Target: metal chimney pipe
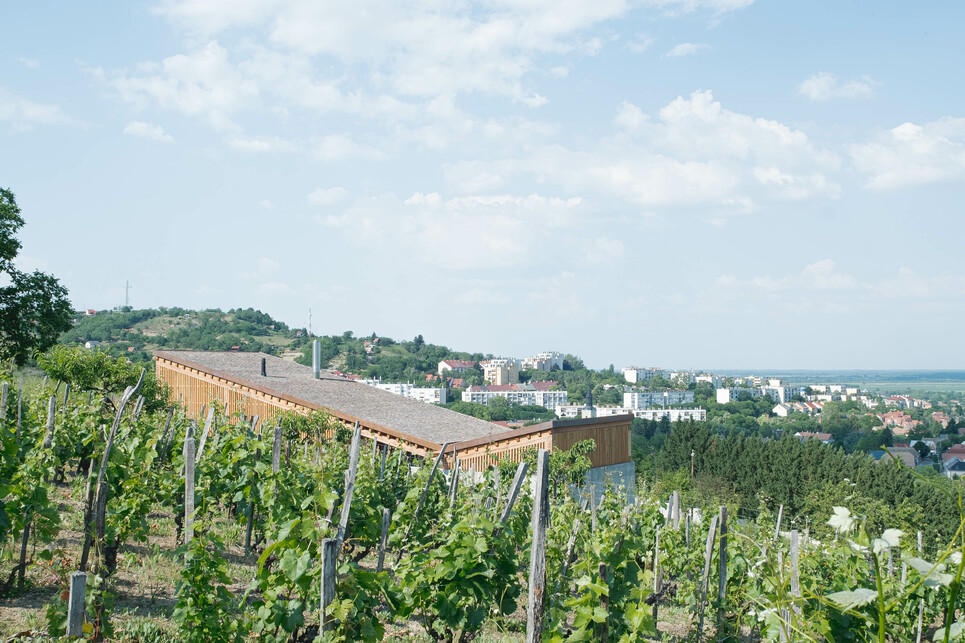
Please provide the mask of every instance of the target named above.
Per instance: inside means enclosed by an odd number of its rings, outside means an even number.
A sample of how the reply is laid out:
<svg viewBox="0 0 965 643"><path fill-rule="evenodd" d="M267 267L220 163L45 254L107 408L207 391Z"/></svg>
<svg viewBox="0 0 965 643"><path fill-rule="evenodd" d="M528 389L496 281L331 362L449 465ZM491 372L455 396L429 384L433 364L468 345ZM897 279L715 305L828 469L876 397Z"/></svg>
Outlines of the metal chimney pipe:
<svg viewBox="0 0 965 643"><path fill-rule="evenodd" d="M262 378L267 376L266 369L266 358L261 358L261 374Z"/></svg>
<svg viewBox="0 0 965 643"><path fill-rule="evenodd" d="M313 374L315 379L320 379L320 371L321 353L320 342L317 338L313 342Z"/></svg>

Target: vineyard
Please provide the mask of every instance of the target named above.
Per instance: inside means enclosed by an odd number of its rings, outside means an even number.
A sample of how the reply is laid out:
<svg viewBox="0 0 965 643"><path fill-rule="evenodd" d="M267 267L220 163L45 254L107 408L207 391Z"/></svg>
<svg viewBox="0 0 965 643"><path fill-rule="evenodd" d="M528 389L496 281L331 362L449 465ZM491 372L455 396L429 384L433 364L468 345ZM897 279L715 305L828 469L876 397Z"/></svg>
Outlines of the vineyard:
<svg viewBox="0 0 965 643"><path fill-rule="evenodd" d="M656 497L643 482L630 499L622 488L582 495L573 485L567 459L544 451L488 471L444 470L441 457L424 461L361 439L359 433L324 415L285 415L269 424L213 405L197 420L150 394L143 374L128 373L124 395L71 389L55 382L4 380L0 414L0 540L0 628L18 641L74 634L92 640L155 641L376 641L387 639L446 641L873 641L958 640L965 630L959 615L965 532L960 528L953 543L923 551L921 537L892 529L869 534L861 515L851 515L844 497L827 525L762 512L750 521L715 506L683 507L677 493Z"/></svg>

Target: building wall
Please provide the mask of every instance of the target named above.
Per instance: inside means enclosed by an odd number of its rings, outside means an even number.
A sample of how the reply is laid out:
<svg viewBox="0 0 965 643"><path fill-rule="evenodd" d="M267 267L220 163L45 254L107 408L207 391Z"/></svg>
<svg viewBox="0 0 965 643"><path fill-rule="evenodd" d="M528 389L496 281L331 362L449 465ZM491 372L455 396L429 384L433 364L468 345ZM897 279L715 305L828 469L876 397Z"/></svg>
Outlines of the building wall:
<svg viewBox="0 0 965 643"><path fill-rule="evenodd" d="M630 432L631 424L629 419L584 426L554 428L552 435L552 447L556 449L567 450L580 441L591 439L595 441L597 447L589 456L594 468L598 467L631 462L631 436Z"/></svg>

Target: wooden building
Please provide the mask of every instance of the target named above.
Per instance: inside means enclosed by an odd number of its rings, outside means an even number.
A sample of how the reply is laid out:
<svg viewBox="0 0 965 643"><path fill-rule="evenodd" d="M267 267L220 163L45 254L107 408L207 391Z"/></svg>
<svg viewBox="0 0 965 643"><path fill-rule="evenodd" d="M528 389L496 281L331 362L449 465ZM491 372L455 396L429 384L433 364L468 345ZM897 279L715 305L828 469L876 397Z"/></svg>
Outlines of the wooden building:
<svg viewBox="0 0 965 643"><path fill-rule="evenodd" d="M317 380L309 367L261 353L238 352L156 351L156 378L170 387L173 400L181 404L189 416L197 417L205 405L215 403L249 416L259 415L264 423L286 410L304 413L323 410L349 425L359 423L364 437L424 457L434 455L447 443L456 450L462 467L483 469L502 459L518 461L526 448L567 449L580 440L593 439L597 446L590 456L594 469L602 471L616 468L626 475L628 466L632 484L632 461L630 455L631 414L610 417L551 421L514 430L437 406L406 398L340 377L324 370ZM451 455L446 457L446 465L451 466Z"/></svg>

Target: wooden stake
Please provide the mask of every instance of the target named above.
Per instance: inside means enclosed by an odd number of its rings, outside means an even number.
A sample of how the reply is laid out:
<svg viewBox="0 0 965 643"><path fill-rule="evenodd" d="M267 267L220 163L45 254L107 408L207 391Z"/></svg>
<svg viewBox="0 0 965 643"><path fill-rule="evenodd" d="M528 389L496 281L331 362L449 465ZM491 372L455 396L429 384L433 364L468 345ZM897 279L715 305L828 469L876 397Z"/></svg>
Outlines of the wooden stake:
<svg viewBox="0 0 965 643"><path fill-rule="evenodd" d="M698 625L697 634L698 640L702 640L703 625L704 619L704 608L706 603L709 586L710 569L712 560L712 556L716 535L716 528L718 516L712 517L706 542L704 566L701 589L701 599L698 608Z"/></svg>
<svg viewBox="0 0 965 643"><path fill-rule="evenodd" d="M383 508L382 525L379 548L378 552L377 573L383 571L384 560L386 548L389 529L391 521L391 512L389 508Z"/></svg>
<svg viewBox="0 0 965 643"><path fill-rule="evenodd" d="M774 535L774 541L775 543L779 540L780 530L782 520L784 505L780 505Z"/></svg>
<svg viewBox="0 0 965 643"><path fill-rule="evenodd" d="M916 643L921 643L923 631L924 598L921 598L919 604L919 613L917 623L917 628ZM923 536L921 531L917 531L917 549L919 554L921 554L923 549Z"/></svg>
<svg viewBox="0 0 965 643"><path fill-rule="evenodd" d="M84 541L81 558L79 565L79 571L86 572L88 559L93 536L93 525L94 503L96 490L92 485L92 481L94 477L94 462L92 458L90 461L85 493L85 507L83 521Z"/></svg>
<svg viewBox="0 0 965 643"><path fill-rule="evenodd" d="M609 600L608 593L601 596L601 607L606 614L606 616L601 622L597 624L596 639L602 643L608 643L608 638ZM607 565L601 561L598 566L598 572L601 584L608 587L608 582L607 578L608 572ZM656 602L654 606L654 611L656 611Z"/></svg>
<svg viewBox="0 0 965 643"><path fill-rule="evenodd" d="M510 489L505 505L500 517L499 521L503 526L507 521L518 496L526 475L528 464L524 462L520 462L518 466L513 480Z"/></svg>
<svg viewBox="0 0 965 643"><path fill-rule="evenodd" d="M21 440L22 403L23 381L22 375L19 379L17 402L17 417L16 430L15 434L17 443L19 444Z"/></svg>
<svg viewBox="0 0 965 643"><path fill-rule="evenodd" d="M161 461L163 461L166 455L170 429L175 408L174 406L170 406L168 415L165 424L161 439L158 444L160 447L159 453Z"/></svg>
<svg viewBox="0 0 965 643"><path fill-rule="evenodd" d="M249 502L247 514L245 542L245 552L246 556L250 552L254 520L256 499L257 483L256 479L255 466L252 465L252 480L249 487ZM256 452L254 461L255 465L261 460L261 450L259 447Z"/></svg>
<svg viewBox="0 0 965 643"><path fill-rule="evenodd" d="M272 459L272 473L277 473L280 469L281 448L282 434L282 421L279 417L278 423L274 429Z"/></svg>
<svg viewBox="0 0 965 643"><path fill-rule="evenodd" d="M185 545L189 545L193 537L193 531L195 507L195 440L190 431L188 436L185 440L184 445L185 477L185 495L184 499L185 511L184 523Z"/></svg>
<svg viewBox="0 0 965 643"><path fill-rule="evenodd" d="M213 403L208 412L203 431L200 437L200 442L197 449L196 462L200 462L208 436L212 426L216 409Z"/></svg>
<svg viewBox="0 0 965 643"><path fill-rule="evenodd" d="M360 451L361 431L357 421L350 446L350 458L349 467L346 473L342 507L340 519L337 534L337 552L341 552L347 534L350 512L354 490Z"/></svg>
<svg viewBox="0 0 965 643"><path fill-rule="evenodd" d="M382 445L382 451L381 464L379 474L379 481L383 480L386 464L388 445Z"/></svg>
<svg viewBox="0 0 965 643"><path fill-rule="evenodd" d="M723 640L724 621L725 617L724 602L726 595L727 573L727 510L726 506L721 506L719 512L719 518L718 523L720 534L718 551L719 563L718 600L717 631L718 642Z"/></svg>
<svg viewBox="0 0 965 643"><path fill-rule="evenodd" d="M653 571L654 575L653 586L653 592L656 597L662 588L662 571L660 567L660 560L659 556L660 548L660 527L657 525L655 533L654 564ZM654 600L652 607L652 619L656 624L658 616L658 601Z"/></svg>
<svg viewBox="0 0 965 643"><path fill-rule="evenodd" d="M322 631L327 631L331 629L332 624L326 613L328 608L335 596L335 589L337 557L337 543L335 538L322 539L321 584L321 612L320 619Z"/></svg>
<svg viewBox="0 0 965 643"><path fill-rule="evenodd" d="M535 488L532 518L532 529L533 533L529 577L529 588L527 612L527 643L537 643L542 640L546 597L545 593L546 577L546 538L549 521L549 451L541 448L537 454L537 469L535 479Z"/></svg>
<svg viewBox="0 0 965 643"><path fill-rule="evenodd" d="M680 519L681 518L680 511L680 497L679 492L675 490L672 494L672 516L673 528L675 531L679 531Z"/></svg>
<svg viewBox="0 0 965 643"><path fill-rule="evenodd" d="M0 386L0 423L4 422L6 417L8 398L8 394L9 386L7 382L3 382Z"/></svg>
<svg viewBox="0 0 965 643"><path fill-rule="evenodd" d="M43 446L44 449L51 449L54 432L55 422L56 400L54 396L50 396L48 403L47 426Z"/></svg>
<svg viewBox="0 0 965 643"><path fill-rule="evenodd" d="M68 382L65 386L64 398L63 403L63 407L66 409L68 405L70 389L70 383Z"/></svg>
<svg viewBox="0 0 965 643"><path fill-rule="evenodd" d="M70 583L66 634L68 638L79 637L83 637L83 626L85 610L86 573L82 572L73 572L70 577Z"/></svg>

